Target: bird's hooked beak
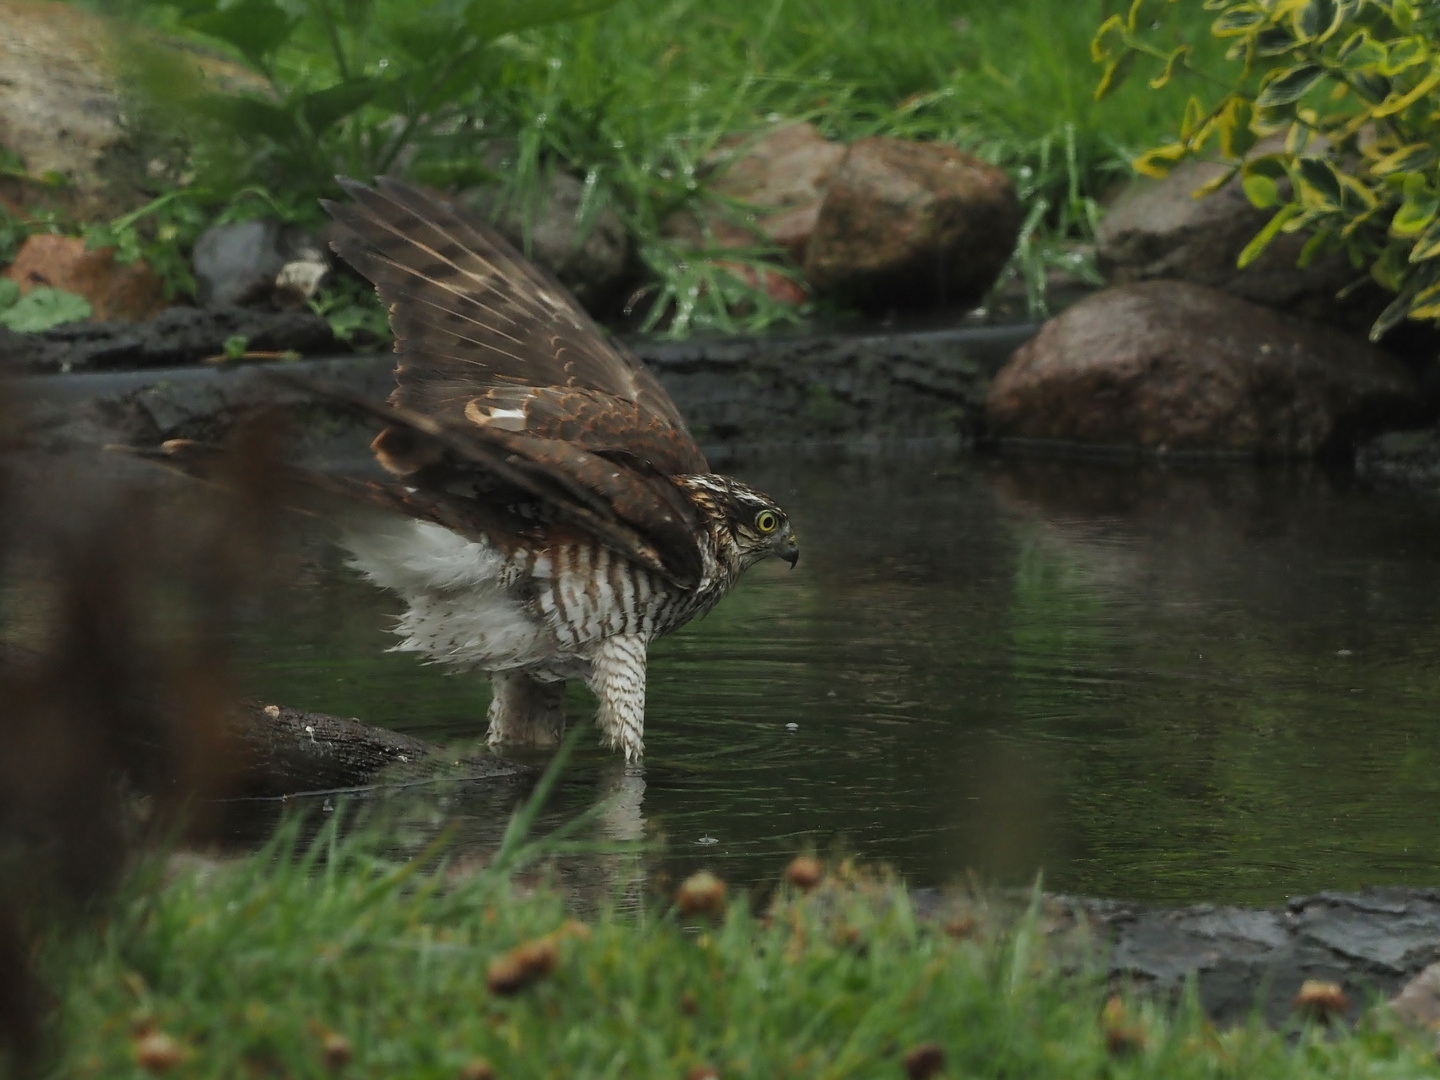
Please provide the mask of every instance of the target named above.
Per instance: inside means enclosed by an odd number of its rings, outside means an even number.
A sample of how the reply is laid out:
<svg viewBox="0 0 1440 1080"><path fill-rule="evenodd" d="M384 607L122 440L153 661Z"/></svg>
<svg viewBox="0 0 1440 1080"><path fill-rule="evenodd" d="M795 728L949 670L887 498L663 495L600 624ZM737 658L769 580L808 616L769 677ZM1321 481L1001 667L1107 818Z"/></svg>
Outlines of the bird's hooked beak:
<svg viewBox="0 0 1440 1080"><path fill-rule="evenodd" d="M799 556L798 542L792 532L787 528L783 535L776 540L775 545L777 555L789 563L792 570L798 562Z"/></svg>

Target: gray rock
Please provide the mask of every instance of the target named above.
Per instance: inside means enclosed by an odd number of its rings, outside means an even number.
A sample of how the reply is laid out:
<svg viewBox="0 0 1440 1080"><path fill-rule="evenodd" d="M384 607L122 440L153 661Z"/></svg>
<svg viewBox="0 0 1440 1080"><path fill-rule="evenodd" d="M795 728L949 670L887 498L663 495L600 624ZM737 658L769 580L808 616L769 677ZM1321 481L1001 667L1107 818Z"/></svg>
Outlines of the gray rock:
<svg viewBox="0 0 1440 1080"><path fill-rule="evenodd" d="M1194 980L1202 1008L1210 1019L1221 1024L1244 1023L1257 1006L1270 1024L1281 1025L1292 1019L1296 994L1307 979L1339 983L1350 1003L1349 1018L1354 1019L1376 994L1391 994L1440 957L1440 892L1430 889L1380 888L1354 894L1324 893L1294 899L1281 911L1203 905L1171 910L1074 897L1060 900L1108 939L1108 970L1112 979L1140 986L1170 1000L1178 999L1188 980ZM1410 996L1423 996L1424 986Z"/></svg>
<svg viewBox="0 0 1440 1080"><path fill-rule="evenodd" d="M1428 966L1411 980L1390 1000L1389 1004L1394 1013L1412 1025L1434 1031L1440 1030L1440 962Z"/></svg>
<svg viewBox="0 0 1440 1080"><path fill-rule="evenodd" d="M993 380L986 406L992 433L1004 437L1138 448L1153 451L1223 452L1276 457L1308 457L1343 448L1378 431L1421 424L1426 411L1413 378L1402 366L1366 341L1279 314L1213 289L1170 280L1115 287L1082 301L1045 325L1035 338L1021 347Z"/></svg>
<svg viewBox="0 0 1440 1080"><path fill-rule="evenodd" d="M1387 432L1357 448L1355 462L1357 474L1368 478L1431 486L1440 486L1440 427L1419 430Z"/></svg>
<svg viewBox="0 0 1440 1080"><path fill-rule="evenodd" d="M1238 255L1275 212L1252 207L1235 177L1203 199L1192 197L1197 188L1226 171L1223 164L1193 160L1177 167L1164 180L1138 180L1108 211L1097 229L1097 263L1103 275L1114 284L1163 279L1179 280L1218 289L1254 303L1365 332L1389 300L1374 284L1360 289L1341 302L1335 294L1363 274L1351 267L1344 255L1325 256L1302 270L1295 263L1308 235L1281 234L1256 261L1242 270L1236 267Z"/></svg>
<svg viewBox="0 0 1440 1080"><path fill-rule="evenodd" d="M585 308L593 311L605 307L625 280L630 253L630 239L623 223L611 207L604 206L587 221L580 217L586 186L569 173L556 172L546 180L531 209L528 251L526 243L525 208L510 205L499 207L497 190L493 187L475 188L461 194L461 200L487 219L493 220L501 233L516 247L565 285Z"/></svg>
<svg viewBox="0 0 1440 1080"><path fill-rule="evenodd" d="M216 226L205 231L197 240L192 255L192 268L196 283L197 301L208 306L271 304L280 307L296 307L315 294L330 274L329 262L319 241L307 231L268 218Z"/></svg>

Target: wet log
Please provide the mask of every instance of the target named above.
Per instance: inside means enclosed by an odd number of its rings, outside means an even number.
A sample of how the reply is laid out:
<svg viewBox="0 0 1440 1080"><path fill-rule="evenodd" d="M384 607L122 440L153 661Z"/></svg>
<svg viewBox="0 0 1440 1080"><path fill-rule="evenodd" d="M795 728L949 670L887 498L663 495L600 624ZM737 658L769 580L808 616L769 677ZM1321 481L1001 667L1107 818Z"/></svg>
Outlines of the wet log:
<svg viewBox="0 0 1440 1080"><path fill-rule="evenodd" d="M247 701L234 711L228 732L241 751L237 781L240 794L252 797L269 797L346 790L378 782L403 783L461 772L467 782L533 775L533 770L489 755L458 757L445 747L354 719Z"/></svg>
<svg viewBox="0 0 1440 1080"><path fill-rule="evenodd" d="M383 776L384 782L402 782L439 777L461 766L467 781L527 775L532 771L488 755L456 761L455 755L437 744L348 718L255 702L241 702L231 712L225 730L236 756L229 794L242 796L271 797L349 789L374 783ZM24 647L0 641L0 675L36 669L45 661L41 654Z"/></svg>
<svg viewBox="0 0 1440 1080"><path fill-rule="evenodd" d="M348 718L247 701L236 708L230 720L229 733L240 752L237 785L241 794L252 796L273 796L351 787L368 783L389 768L398 779L435 771L448 761L440 746L415 738Z"/></svg>

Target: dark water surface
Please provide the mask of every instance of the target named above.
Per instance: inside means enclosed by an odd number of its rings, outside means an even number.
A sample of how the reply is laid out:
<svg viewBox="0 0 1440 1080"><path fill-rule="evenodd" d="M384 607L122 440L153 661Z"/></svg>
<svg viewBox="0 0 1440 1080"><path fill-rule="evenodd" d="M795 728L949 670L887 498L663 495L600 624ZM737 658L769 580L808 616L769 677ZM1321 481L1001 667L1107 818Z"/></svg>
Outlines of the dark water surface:
<svg viewBox="0 0 1440 1080"><path fill-rule="evenodd" d="M932 885L973 872L988 883L1028 883L1042 870L1047 889L1160 901L1275 902L1290 894L1382 884L1440 885L1440 497L1371 489L1309 469L1163 468L933 456L826 464L759 463L733 471L780 499L795 521L804 556L794 573L778 562L754 569L715 614L652 647L644 771L627 771L589 737L570 770L557 814L574 813L607 792L620 792L603 819L608 835L664 837L666 867L676 874L705 863L737 882L771 877L798 848L837 846ZM398 602L363 583L332 553L302 564L304 572L244 642L245 675L256 693L285 704L350 715L443 742L480 738L488 695L482 675L453 675L385 650ZM479 835L496 828L514 800L462 795L439 810ZM572 687L572 716L589 711L582 691Z"/></svg>

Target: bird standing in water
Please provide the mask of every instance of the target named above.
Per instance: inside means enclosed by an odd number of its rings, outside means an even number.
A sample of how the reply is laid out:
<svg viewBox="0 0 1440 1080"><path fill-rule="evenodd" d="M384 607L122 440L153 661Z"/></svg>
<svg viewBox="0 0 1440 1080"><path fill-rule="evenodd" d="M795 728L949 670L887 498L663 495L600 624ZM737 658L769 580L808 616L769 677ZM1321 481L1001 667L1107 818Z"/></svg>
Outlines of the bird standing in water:
<svg viewBox="0 0 1440 1080"><path fill-rule="evenodd" d="M333 249L373 283L388 311L399 361L390 405L368 407L387 424L371 445L380 463L397 481L363 484L366 500L402 512L348 531L345 541L359 570L409 604L397 627L401 650L489 673L493 688L488 737L490 745L553 745L563 732L565 680L582 677L598 699L597 722L604 742L634 760L643 754L647 647L650 642L714 608L750 565L774 555L795 565L799 550L786 515L770 498L738 481L712 472L670 397L641 362L602 333L563 288L517 254L494 230L443 199L397 180L381 178L374 189L342 180L353 202L324 204L339 226Z"/></svg>

